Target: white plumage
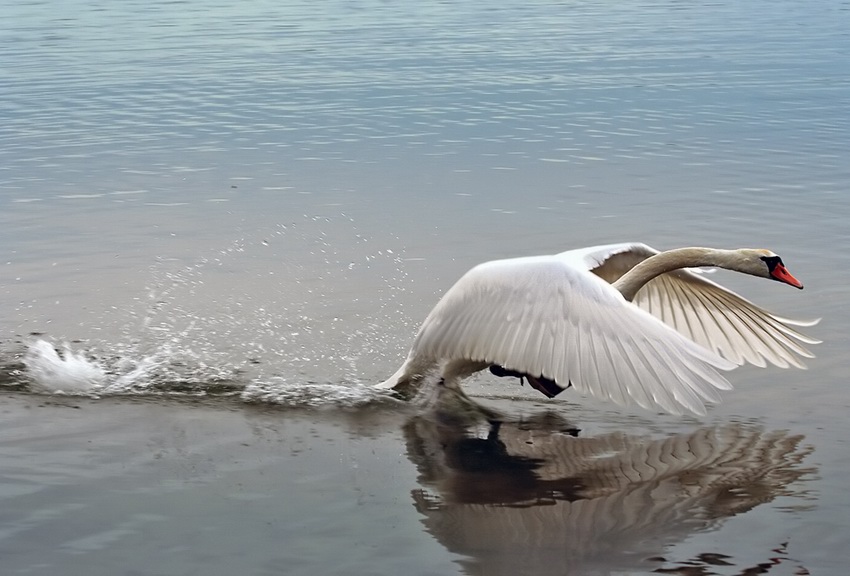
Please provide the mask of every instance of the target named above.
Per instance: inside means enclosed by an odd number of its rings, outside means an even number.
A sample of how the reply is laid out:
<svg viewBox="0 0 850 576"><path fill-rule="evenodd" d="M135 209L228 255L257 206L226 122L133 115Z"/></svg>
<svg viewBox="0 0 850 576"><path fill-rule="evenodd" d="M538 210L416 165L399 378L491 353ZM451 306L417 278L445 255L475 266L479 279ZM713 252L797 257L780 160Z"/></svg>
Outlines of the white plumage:
<svg viewBox="0 0 850 576"><path fill-rule="evenodd" d="M774 279L802 288L774 253L762 250L722 250L691 248L661 253L643 244L632 243L580 249L559 254L487 262L471 269L444 295L422 324L405 364L381 388L415 387L425 375L438 370L445 386L457 387L459 380L492 364L526 376L552 381L560 390L572 385L577 391L622 404L635 403L645 408L661 408L672 413L705 413L704 402L718 402L720 390L732 389L721 373L747 361L763 367L767 361L782 367L802 365L798 357L813 357L803 345L817 343L792 327L813 324L776 317L738 295L682 267L713 265Z"/></svg>

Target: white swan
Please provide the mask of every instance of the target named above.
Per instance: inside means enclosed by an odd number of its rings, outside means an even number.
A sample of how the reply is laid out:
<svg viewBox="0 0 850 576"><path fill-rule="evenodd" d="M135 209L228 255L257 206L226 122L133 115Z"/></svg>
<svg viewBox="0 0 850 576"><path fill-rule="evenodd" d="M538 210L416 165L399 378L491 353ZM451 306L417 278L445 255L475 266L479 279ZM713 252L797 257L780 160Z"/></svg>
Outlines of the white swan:
<svg viewBox="0 0 850 576"><path fill-rule="evenodd" d="M803 345L819 343L794 329L817 324L780 318L686 267L715 266L775 280L803 289L803 285L788 272L779 256L767 250L741 249L682 248L661 253L639 242L573 250L554 255L491 261L472 268L446 293L426 318L402 367L378 387L414 391L427 375L438 371L443 385L458 389L460 380L488 366L495 375L526 378L532 386L551 397L568 387L623 405L633 402L646 409L659 408L678 415L686 410L704 415L706 402L719 402L719 391L732 388L718 370L729 370L746 362L765 367L767 361L781 367L803 367L799 357L814 357Z"/></svg>

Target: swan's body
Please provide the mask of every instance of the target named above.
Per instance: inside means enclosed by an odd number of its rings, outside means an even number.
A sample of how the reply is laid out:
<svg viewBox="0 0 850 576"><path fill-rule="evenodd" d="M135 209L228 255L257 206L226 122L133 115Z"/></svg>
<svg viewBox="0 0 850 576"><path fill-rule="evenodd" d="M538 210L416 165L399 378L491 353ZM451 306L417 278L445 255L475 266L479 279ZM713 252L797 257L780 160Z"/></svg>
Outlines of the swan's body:
<svg viewBox="0 0 850 576"><path fill-rule="evenodd" d="M764 367L769 362L781 367L803 367L799 357L813 357L803 345L818 343L798 332L795 327L815 324L779 318L686 267L716 266L776 280L801 288L802 284L787 272L780 258L767 250L719 250L707 248L685 248L661 253L645 245L636 243L585 248L554 255L498 260L478 265L464 275L443 297L425 319L403 366L379 387L396 389L415 388L426 375L438 371L444 385L456 388L461 379L490 366L495 374L527 377L531 384L549 397L572 385L576 390L621 404L636 403L645 408L661 408L672 413L705 413L704 402L719 402L719 391L732 388L720 373L747 362Z"/></svg>

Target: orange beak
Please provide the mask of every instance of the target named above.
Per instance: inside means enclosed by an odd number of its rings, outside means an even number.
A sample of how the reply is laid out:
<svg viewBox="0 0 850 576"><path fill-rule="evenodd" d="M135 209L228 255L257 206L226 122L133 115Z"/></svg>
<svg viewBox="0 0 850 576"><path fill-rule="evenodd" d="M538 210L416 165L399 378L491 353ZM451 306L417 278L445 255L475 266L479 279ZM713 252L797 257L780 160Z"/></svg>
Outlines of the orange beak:
<svg viewBox="0 0 850 576"><path fill-rule="evenodd" d="M777 264L770 273L774 279L790 285L799 289L803 289L803 284L792 275L788 271L783 264Z"/></svg>

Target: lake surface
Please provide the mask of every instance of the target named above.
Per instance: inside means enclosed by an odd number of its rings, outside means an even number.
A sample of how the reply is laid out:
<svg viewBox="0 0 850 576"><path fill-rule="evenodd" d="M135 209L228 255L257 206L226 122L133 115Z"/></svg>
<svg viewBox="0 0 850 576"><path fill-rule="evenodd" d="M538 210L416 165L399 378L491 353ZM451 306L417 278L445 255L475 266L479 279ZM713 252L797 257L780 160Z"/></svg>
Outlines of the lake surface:
<svg viewBox="0 0 850 576"><path fill-rule="evenodd" d="M850 556L850 517L846 361L850 267L850 75L850 5L846 2L503 2L496 4L344 2L119 2L72 1L0 3L0 405L0 555L4 574L645 574L844 573ZM479 421L451 421L375 395L370 387L396 370L428 310L463 272L482 261L634 239L661 249L687 245L771 248L806 285L804 292L719 271L714 278L783 317L824 319L807 333L822 340L807 371L743 367L729 375L735 388L701 420L623 409L567 392L551 401L508 382L481 377L465 386L477 400L506 414L498 433ZM94 395L51 395L23 362L40 340L68 351L59 380L94 366L102 378Z"/></svg>

